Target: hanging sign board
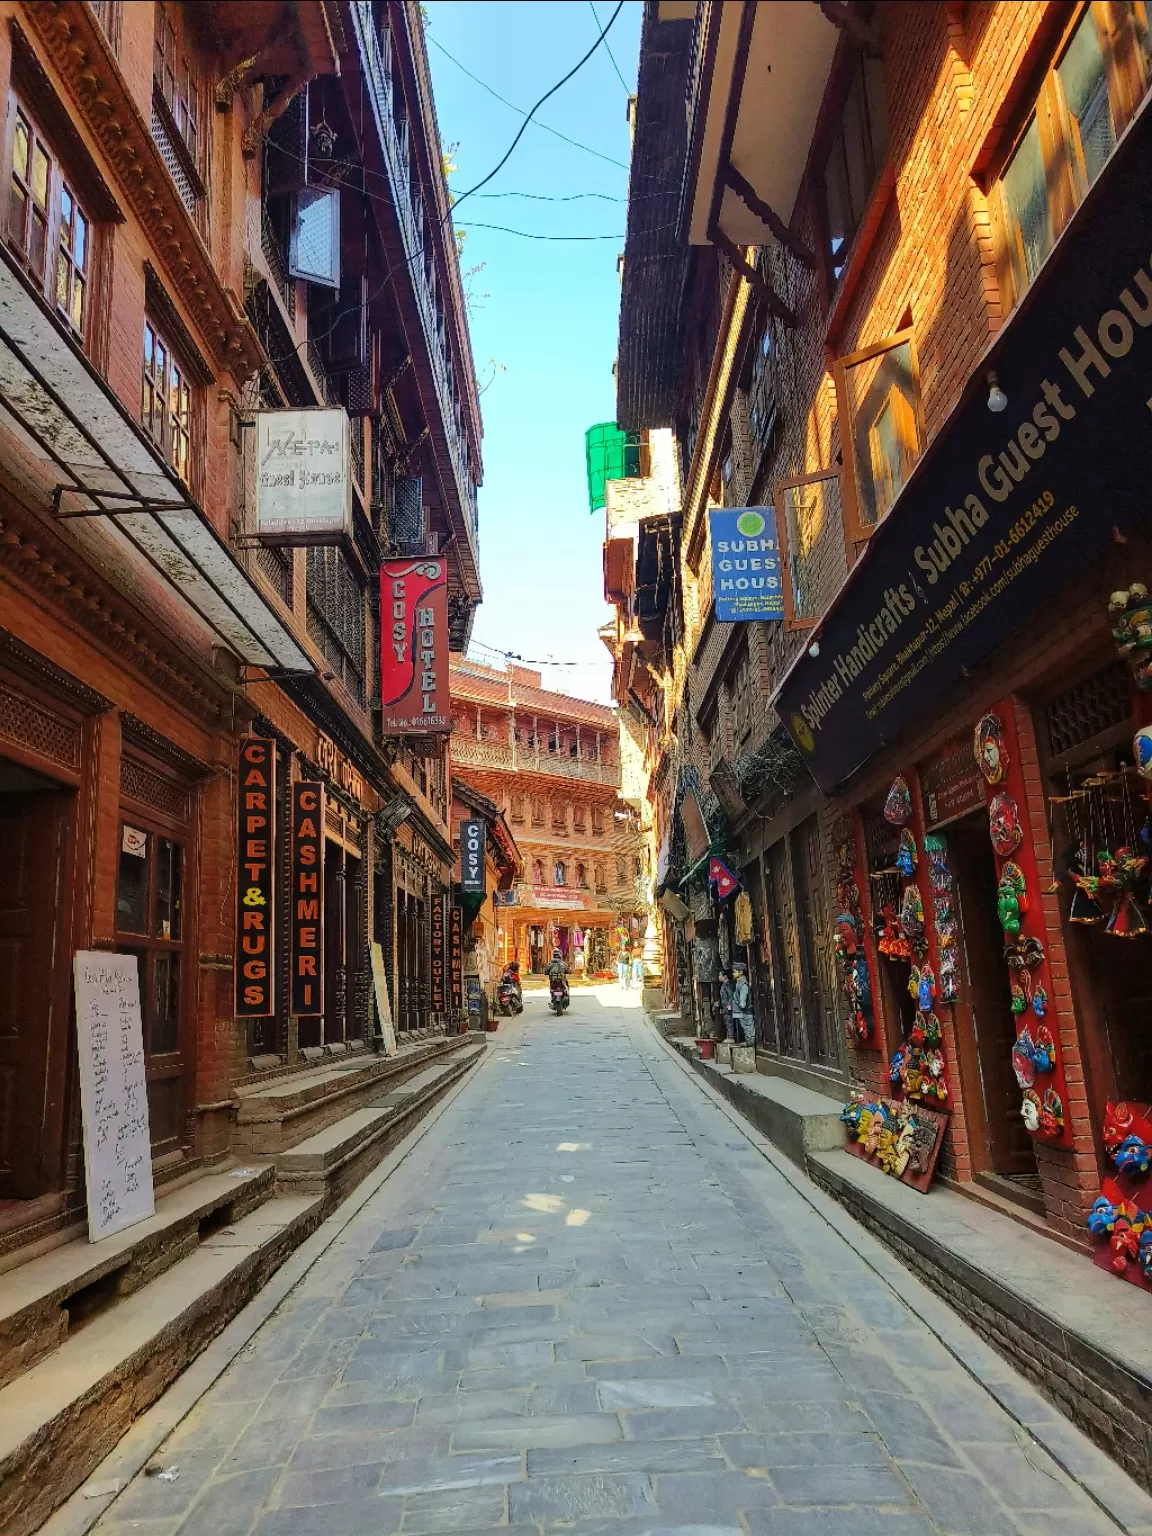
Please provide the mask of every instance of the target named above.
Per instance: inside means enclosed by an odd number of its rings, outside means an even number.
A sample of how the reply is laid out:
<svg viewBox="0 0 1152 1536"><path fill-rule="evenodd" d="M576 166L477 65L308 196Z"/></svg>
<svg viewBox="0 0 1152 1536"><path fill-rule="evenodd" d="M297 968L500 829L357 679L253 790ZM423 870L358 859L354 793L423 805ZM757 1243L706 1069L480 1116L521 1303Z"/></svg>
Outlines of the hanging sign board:
<svg viewBox="0 0 1152 1536"><path fill-rule="evenodd" d="M448 675L448 631L446 562L440 557L387 560L381 565L381 675L382 725L384 735L449 733L451 729Z"/></svg>
<svg viewBox="0 0 1152 1536"><path fill-rule="evenodd" d="M256 413L256 503L257 534L261 541L286 545L320 545L351 537L352 507L349 417L343 409L320 409L261 411Z"/></svg>
<svg viewBox="0 0 1152 1536"><path fill-rule="evenodd" d="M454 904L450 907L449 940L450 1005L453 1010L460 1010L463 1005L463 913L460 907Z"/></svg>
<svg viewBox="0 0 1152 1536"><path fill-rule="evenodd" d="M275 849L274 825L276 741L262 738L245 738L239 743L237 779L237 822L235 980L235 1013L237 1017L268 1017L275 1013L275 884L273 876Z"/></svg>
<svg viewBox="0 0 1152 1536"><path fill-rule="evenodd" d="M771 621L784 619L784 606L774 506L744 508L711 508L709 518L715 617L719 622Z"/></svg>
<svg viewBox="0 0 1152 1536"><path fill-rule="evenodd" d="M90 1242L97 1242L152 1216L155 1211L141 1016L139 964L134 956L80 950L75 956L74 971L86 1183Z"/></svg>
<svg viewBox="0 0 1152 1536"><path fill-rule="evenodd" d="M372 941L370 947L374 997L385 1055L396 1055L397 1043L388 994L382 946L378 941Z"/></svg>
<svg viewBox="0 0 1152 1536"><path fill-rule="evenodd" d="M485 878L485 840L486 826L482 820L468 820L462 822L460 828L461 872L461 888L464 893L484 895L486 891Z"/></svg>
<svg viewBox="0 0 1152 1536"><path fill-rule="evenodd" d="M445 928L445 906L443 896L432 898L430 913L430 1011L434 1014L443 1014L446 1004L446 980L447 940Z"/></svg>
<svg viewBox="0 0 1152 1536"><path fill-rule="evenodd" d="M291 804L292 842L291 869L291 1012L296 1015L315 1016L323 1012L324 900L323 858L324 854L324 786L321 782L299 781L292 785Z"/></svg>

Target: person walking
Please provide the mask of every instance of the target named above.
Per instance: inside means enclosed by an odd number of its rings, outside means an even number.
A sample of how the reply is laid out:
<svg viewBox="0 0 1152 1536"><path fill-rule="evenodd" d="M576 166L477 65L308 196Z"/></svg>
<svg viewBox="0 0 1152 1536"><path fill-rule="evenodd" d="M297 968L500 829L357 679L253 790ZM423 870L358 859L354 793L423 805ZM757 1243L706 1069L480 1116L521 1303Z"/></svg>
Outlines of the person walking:
<svg viewBox="0 0 1152 1536"><path fill-rule="evenodd" d="M642 952L637 948L632 958L631 965L631 980L633 988L639 991L643 991L644 980Z"/></svg>
<svg viewBox="0 0 1152 1536"><path fill-rule="evenodd" d="M618 979L618 983L622 989L628 990L630 978L630 964L627 948L621 947L618 953L616 966Z"/></svg>

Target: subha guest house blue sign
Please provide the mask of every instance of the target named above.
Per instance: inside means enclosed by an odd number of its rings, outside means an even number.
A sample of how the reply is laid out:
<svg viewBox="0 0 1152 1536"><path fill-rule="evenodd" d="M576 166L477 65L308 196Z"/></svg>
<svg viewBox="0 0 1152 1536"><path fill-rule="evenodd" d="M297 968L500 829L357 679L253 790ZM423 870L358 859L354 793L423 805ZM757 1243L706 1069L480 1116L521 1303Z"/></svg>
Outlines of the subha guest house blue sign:
<svg viewBox="0 0 1152 1536"><path fill-rule="evenodd" d="M713 588L716 620L723 622L743 622L757 620L783 620L784 614L779 551L776 538L775 509L770 507L713 508L710 512Z"/></svg>

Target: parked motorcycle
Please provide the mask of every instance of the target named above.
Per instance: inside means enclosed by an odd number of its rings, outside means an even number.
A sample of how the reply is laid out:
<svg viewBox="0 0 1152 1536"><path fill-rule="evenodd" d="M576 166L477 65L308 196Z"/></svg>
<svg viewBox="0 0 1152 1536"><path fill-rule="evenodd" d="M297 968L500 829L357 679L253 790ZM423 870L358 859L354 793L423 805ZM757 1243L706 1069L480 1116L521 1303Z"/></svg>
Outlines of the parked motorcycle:
<svg viewBox="0 0 1152 1536"><path fill-rule="evenodd" d="M570 999L568 991L561 979L552 979L550 986L550 1007L557 1016L562 1015L568 1008Z"/></svg>

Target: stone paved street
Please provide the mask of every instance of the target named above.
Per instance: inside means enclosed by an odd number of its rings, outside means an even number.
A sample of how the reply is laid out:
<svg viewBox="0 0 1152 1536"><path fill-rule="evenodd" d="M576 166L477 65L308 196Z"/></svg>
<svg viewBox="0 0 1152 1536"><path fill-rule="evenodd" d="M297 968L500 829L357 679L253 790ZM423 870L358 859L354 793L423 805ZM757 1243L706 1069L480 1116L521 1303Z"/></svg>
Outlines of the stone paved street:
<svg viewBox="0 0 1152 1536"><path fill-rule="evenodd" d="M577 993L568 1019L554 1022L536 993L521 1021L503 1022L484 1064L154 1458L181 1470L175 1482L139 1475L96 1525L99 1536L248 1536L385 1536L389 1533L568 1532L576 1536L917 1536L934 1531L999 1536L1099 1536L1119 1529L965 1370L852 1249L858 1229L843 1215L835 1231L756 1148L654 1036L629 996L612 987ZM1129 1530L1152 1527L1152 1503L1138 1496Z"/></svg>

